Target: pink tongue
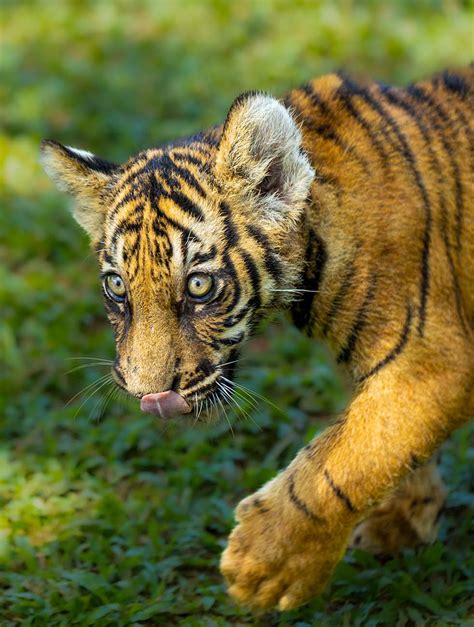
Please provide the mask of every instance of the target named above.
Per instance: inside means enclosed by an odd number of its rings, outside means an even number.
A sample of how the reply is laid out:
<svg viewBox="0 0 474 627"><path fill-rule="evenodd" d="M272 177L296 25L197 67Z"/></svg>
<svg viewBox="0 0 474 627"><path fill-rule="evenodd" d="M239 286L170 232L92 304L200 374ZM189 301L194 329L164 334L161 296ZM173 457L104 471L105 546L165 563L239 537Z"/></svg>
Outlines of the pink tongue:
<svg viewBox="0 0 474 627"><path fill-rule="evenodd" d="M141 409L143 412L157 415L163 418L169 418L178 415L186 414L191 412L191 408L185 400L178 394L172 391L159 392L161 393L147 394L141 398Z"/></svg>

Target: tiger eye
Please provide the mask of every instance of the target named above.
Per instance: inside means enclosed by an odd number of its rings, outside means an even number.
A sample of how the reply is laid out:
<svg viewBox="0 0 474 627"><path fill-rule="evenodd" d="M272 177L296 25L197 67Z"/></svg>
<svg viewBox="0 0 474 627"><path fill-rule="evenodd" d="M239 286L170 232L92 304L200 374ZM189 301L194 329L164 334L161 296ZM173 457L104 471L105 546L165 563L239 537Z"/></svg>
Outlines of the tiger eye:
<svg viewBox="0 0 474 627"><path fill-rule="evenodd" d="M187 287L188 294L194 299L203 300L211 294L214 285L214 281L211 275L200 272L191 274L188 278Z"/></svg>
<svg viewBox="0 0 474 627"><path fill-rule="evenodd" d="M111 273L106 276L104 282L105 289L109 297L119 302L125 300L126 292L126 288L124 283L121 277L117 274Z"/></svg>

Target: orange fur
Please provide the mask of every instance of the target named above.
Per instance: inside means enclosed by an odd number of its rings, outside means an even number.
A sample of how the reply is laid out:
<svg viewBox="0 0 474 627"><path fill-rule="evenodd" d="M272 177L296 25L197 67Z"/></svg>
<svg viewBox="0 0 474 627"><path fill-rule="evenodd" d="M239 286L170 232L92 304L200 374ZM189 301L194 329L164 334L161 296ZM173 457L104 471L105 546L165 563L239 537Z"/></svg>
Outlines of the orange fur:
<svg viewBox="0 0 474 627"><path fill-rule="evenodd" d="M474 69L441 75L405 89L357 83L342 75L325 76L289 93L282 102L261 94L247 94L236 99L224 125L175 144L145 151L122 166L114 166L46 141L42 149L46 168L77 200L75 214L96 246L102 271L116 273L124 280L128 295L125 303L105 302L117 337L116 382L135 396L174 388L200 413L202 403L225 400L220 385L232 377L237 350L263 315L274 307L289 306L295 323L307 333L325 339L353 378L356 394L342 418L299 453L291 465L236 508L237 525L222 558L221 569L236 600L258 608L294 608L322 590L346 547L356 524L366 548L396 550L398 543L430 540L444 492L433 471L419 471L392 497L387 497L416 464L429 458L446 436L474 413L474 227L472 174ZM217 292L209 304L192 302L186 294L186 277L195 270L213 275ZM413 495L422 494L437 506L422 513L410 510ZM392 539L381 533L380 520L389 521L397 530Z"/></svg>

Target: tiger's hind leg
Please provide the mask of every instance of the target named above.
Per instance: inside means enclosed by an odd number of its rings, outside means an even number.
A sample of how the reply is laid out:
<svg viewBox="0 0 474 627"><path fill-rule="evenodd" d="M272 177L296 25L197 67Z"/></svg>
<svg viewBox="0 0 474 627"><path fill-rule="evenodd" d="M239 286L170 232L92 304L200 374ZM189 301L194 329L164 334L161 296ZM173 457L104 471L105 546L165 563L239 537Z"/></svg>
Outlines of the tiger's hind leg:
<svg viewBox="0 0 474 627"><path fill-rule="evenodd" d="M352 535L350 547L355 548L361 548L378 555L392 555L398 553L400 549L433 542L437 538L440 517L446 499L447 491L439 473L436 463L433 461L421 467L405 478L395 491L373 510L371 514L356 527Z"/></svg>

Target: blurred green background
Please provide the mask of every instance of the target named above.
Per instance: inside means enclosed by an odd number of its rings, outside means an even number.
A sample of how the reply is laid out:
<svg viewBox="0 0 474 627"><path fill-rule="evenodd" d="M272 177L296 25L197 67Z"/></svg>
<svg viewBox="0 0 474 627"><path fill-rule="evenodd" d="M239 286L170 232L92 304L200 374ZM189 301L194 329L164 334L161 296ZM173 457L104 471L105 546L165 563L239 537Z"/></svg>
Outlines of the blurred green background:
<svg viewBox="0 0 474 627"><path fill-rule="evenodd" d="M350 553L340 565L328 593L297 612L256 618L235 606L226 596L216 565L232 522L232 507L276 472L345 405L346 393L325 349L309 342L279 318L250 347L239 380L270 399L280 410L263 401L248 419L233 417L233 434L226 422L207 429L185 429L140 414L134 403L113 398L100 421L101 395L87 399L87 389L68 405L68 400L105 373L106 367L88 367L95 358L113 358L113 341L103 312L95 263L85 237L67 212L67 200L54 190L37 163L39 139L47 136L120 162L136 151L219 122L236 95L252 87L278 94L310 78L341 67L386 81L407 82L473 59L473 3L448 0L378 2L269 0L230 2L224 0L0 1L0 425L0 625L468 625L473 618L474 567L472 517L473 428L460 430L442 450L442 471L451 491L438 543L382 563L362 552Z"/></svg>

